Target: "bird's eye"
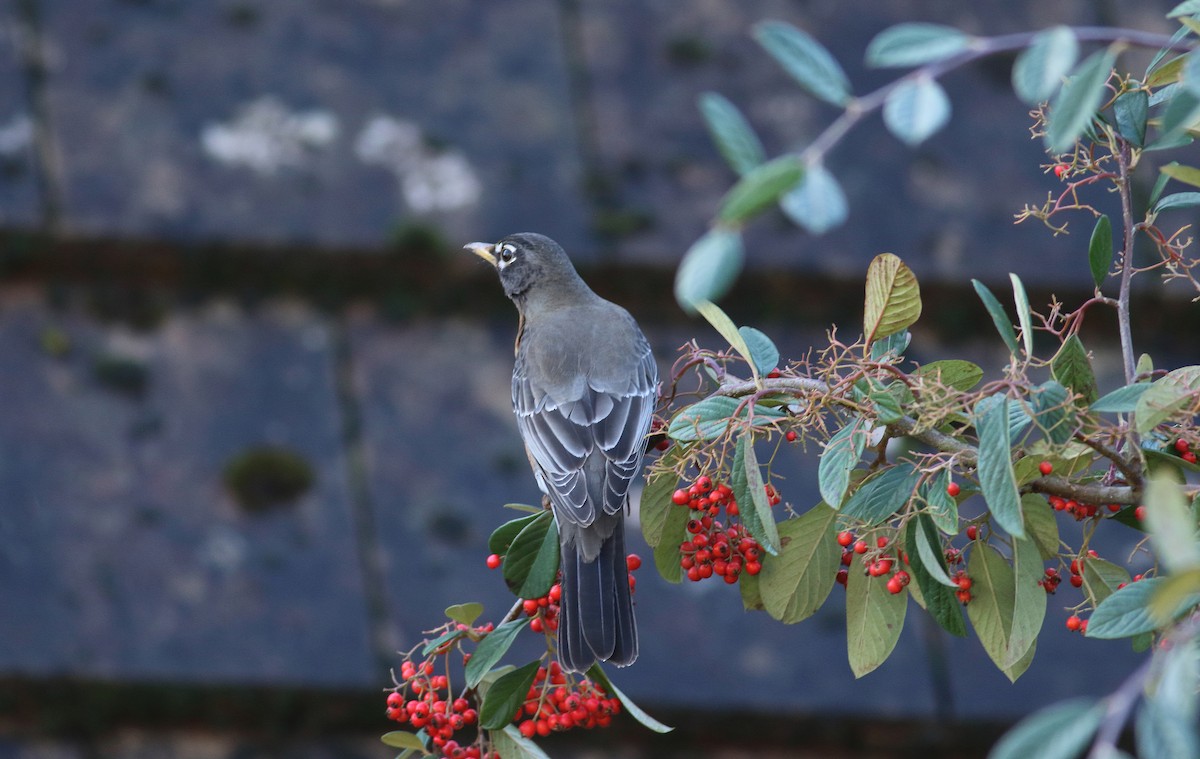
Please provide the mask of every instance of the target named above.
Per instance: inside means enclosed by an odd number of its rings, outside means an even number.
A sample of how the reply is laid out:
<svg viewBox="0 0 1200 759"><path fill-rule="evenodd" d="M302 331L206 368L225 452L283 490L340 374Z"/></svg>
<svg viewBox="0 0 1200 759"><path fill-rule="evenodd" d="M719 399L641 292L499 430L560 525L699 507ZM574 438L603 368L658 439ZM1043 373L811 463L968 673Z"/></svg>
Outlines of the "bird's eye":
<svg viewBox="0 0 1200 759"><path fill-rule="evenodd" d="M505 264L511 263L515 257L515 248L511 245L506 244L506 245L501 246L500 252L500 261Z"/></svg>

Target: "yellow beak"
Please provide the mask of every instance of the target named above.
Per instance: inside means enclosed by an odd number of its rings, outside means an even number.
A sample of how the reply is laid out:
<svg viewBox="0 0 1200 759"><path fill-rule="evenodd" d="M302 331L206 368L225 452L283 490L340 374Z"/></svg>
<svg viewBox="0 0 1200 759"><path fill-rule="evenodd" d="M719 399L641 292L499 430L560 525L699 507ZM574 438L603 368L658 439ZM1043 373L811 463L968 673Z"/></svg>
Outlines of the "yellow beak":
<svg viewBox="0 0 1200 759"><path fill-rule="evenodd" d="M493 266L497 266L497 260L493 252L494 245L489 243L475 242L465 244L464 249L469 250L487 261Z"/></svg>

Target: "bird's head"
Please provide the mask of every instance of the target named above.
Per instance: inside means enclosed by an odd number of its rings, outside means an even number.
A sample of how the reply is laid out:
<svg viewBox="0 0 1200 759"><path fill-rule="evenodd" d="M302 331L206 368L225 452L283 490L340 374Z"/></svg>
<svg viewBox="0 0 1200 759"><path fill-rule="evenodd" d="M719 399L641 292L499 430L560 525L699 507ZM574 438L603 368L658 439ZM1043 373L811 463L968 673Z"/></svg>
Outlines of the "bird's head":
<svg viewBox="0 0 1200 759"><path fill-rule="evenodd" d="M496 268L506 295L514 300L523 300L533 293L551 294L585 287L562 247L552 239L536 233L515 233L507 236L495 243L470 243L463 247L473 252L491 264Z"/></svg>

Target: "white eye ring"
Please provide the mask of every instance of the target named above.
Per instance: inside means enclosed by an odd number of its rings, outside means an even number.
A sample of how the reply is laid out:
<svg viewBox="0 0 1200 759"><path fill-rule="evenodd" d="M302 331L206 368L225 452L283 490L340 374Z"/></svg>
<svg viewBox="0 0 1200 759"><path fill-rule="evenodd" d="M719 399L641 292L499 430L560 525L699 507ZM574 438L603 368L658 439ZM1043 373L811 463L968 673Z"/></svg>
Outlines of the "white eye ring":
<svg viewBox="0 0 1200 759"><path fill-rule="evenodd" d="M515 258L515 246L509 244L500 245L499 266L502 268L511 263Z"/></svg>

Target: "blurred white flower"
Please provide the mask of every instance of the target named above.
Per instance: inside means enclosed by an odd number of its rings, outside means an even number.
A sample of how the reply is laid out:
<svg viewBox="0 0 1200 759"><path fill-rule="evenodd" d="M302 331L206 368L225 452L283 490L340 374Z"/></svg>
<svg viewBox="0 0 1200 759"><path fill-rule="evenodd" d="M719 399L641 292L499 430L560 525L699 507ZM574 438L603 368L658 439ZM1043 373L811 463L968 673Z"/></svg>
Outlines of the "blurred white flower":
<svg viewBox="0 0 1200 759"><path fill-rule="evenodd" d="M213 158L223 163L249 168L261 174L273 174L284 168L295 168L303 166L314 151L329 145L337 136L339 127L336 117L327 111L316 110L304 112L289 111L279 100L271 96L264 96L243 106L234 119L227 123L208 124L203 130L201 139L204 150Z"/></svg>

